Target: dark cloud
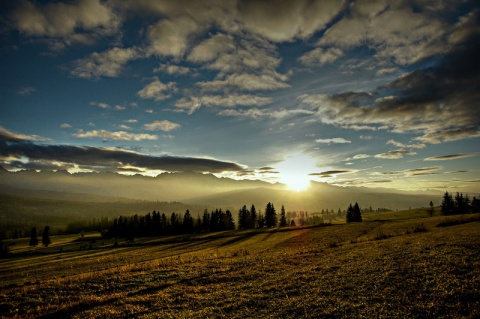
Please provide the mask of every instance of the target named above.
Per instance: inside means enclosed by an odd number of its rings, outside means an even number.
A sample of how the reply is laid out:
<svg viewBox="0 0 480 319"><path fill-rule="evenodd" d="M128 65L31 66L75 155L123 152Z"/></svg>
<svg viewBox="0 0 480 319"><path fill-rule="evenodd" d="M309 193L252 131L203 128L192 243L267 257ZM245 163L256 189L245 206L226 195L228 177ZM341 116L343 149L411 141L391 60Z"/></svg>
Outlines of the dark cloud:
<svg viewBox="0 0 480 319"><path fill-rule="evenodd" d="M442 168L440 167L436 166L434 167L430 167L418 168L410 169L399 171L394 171L380 172L376 174L385 175L399 175L414 176L431 175L435 175L440 173L436 172Z"/></svg>
<svg viewBox="0 0 480 319"><path fill-rule="evenodd" d="M353 92L329 95L324 94L308 95L301 96L300 99L304 104L309 105L316 111L316 115L321 122L345 128L354 129L388 130L395 133L413 133L418 135L414 140L424 143L436 144L446 141L451 141L480 136L480 59L480 29L467 24L461 38L456 39L450 46L452 48L436 61L432 66L417 70L402 76L388 84L368 93ZM475 21L474 25L478 26L480 22L478 11L468 18ZM397 152L393 154L385 154L386 158L400 158L401 153Z"/></svg>
<svg viewBox="0 0 480 319"><path fill-rule="evenodd" d="M240 171L244 168L235 163L202 158L165 156L152 156L115 148L102 148L83 146L59 145L45 145L32 142L28 140L22 139L17 136L0 131L0 156L4 158L2 164L6 166L11 165L18 168L32 168L41 169L47 167L59 168L58 164L53 164L58 162L73 166L74 165L92 169L109 170L117 170L118 167L129 166L148 170L181 171L212 172L211 173L230 171ZM27 158L29 162L25 162L23 158Z"/></svg>
<svg viewBox="0 0 480 319"><path fill-rule="evenodd" d="M459 154L454 154L439 156L430 157L423 159L426 161L437 161L448 160L452 160L456 159L470 157L475 155L471 154L468 154L463 153Z"/></svg>
<svg viewBox="0 0 480 319"><path fill-rule="evenodd" d="M353 172L349 170L330 170L328 171L321 172L317 173L312 173L308 174L311 176L315 176L324 178L335 177L335 175L336 175Z"/></svg>

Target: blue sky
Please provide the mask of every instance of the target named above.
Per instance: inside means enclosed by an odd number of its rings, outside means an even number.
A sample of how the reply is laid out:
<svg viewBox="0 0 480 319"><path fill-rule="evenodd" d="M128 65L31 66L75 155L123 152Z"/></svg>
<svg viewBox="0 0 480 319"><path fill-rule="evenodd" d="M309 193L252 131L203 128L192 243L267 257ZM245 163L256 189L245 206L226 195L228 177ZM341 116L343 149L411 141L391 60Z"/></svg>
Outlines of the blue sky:
<svg viewBox="0 0 480 319"><path fill-rule="evenodd" d="M214 173L218 176L279 181L292 185L309 179L344 186L382 187L409 190L429 189L478 192L480 177L478 162L480 137L479 86L480 70L478 58L480 37L478 4L474 1L121 1L80 0L76 1L10 1L1 3L1 53L0 165L9 170L34 169L81 171L116 171L154 175L170 171L194 171Z"/></svg>

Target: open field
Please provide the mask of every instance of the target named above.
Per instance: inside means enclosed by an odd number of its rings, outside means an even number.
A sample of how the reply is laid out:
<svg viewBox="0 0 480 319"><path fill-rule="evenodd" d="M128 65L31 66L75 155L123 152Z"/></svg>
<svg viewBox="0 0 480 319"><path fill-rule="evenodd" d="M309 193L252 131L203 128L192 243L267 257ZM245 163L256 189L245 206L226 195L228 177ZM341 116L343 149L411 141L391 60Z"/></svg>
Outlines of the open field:
<svg viewBox="0 0 480 319"><path fill-rule="evenodd" d="M137 239L134 245L127 246L123 239L115 249L113 240L108 241L89 235L82 239L72 236L51 237L53 244L47 248L29 248L27 239L19 239L11 248L12 257L0 261L0 316L7 318L159 318L350 318L373 317L400 318L478 318L480 314L480 215L461 216L443 217L375 220L359 223L310 228L294 228L227 232L170 237ZM437 227L441 222L445 227Z"/></svg>

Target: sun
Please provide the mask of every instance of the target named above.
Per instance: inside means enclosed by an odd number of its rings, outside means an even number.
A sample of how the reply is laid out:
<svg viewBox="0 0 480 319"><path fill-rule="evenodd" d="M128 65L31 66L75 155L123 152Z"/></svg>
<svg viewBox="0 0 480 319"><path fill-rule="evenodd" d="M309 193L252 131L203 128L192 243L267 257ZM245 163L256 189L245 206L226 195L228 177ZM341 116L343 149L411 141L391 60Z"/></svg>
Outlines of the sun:
<svg viewBox="0 0 480 319"><path fill-rule="evenodd" d="M309 157L304 155L295 154L290 156L285 160L277 165L276 168L280 174L279 178L282 183L286 184L289 188L298 192L305 190L309 187L310 183L310 178L309 174L315 171L315 160Z"/></svg>

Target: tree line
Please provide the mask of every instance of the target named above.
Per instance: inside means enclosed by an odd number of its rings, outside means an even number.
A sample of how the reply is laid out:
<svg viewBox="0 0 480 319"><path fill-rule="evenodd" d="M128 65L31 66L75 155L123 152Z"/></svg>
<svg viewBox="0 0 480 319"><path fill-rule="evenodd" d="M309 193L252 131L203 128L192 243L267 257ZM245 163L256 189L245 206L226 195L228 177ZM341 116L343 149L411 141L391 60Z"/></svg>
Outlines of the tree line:
<svg viewBox="0 0 480 319"><path fill-rule="evenodd" d="M477 199L474 195L471 201L468 194L464 195L457 192L455 196L447 192L443 196L442 202L440 208L442 214L447 216L450 215L461 214L476 213L480 213L480 199Z"/></svg>

